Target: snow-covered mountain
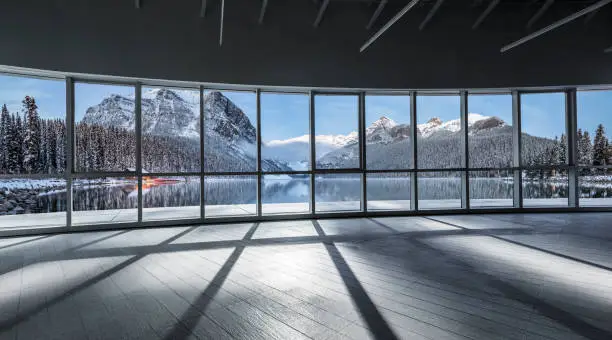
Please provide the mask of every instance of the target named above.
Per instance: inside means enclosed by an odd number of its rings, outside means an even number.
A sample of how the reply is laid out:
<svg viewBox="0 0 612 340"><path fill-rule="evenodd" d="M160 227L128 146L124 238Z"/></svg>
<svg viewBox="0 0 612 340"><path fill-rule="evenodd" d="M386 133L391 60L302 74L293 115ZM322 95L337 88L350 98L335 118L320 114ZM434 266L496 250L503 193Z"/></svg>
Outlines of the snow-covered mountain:
<svg viewBox="0 0 612 340"><path fill-rule="evenodd" d="M166 136L178 136L199 139L199 121L197 113L199 108L197 103L189 102L172 90L164 89L154 89L143 93L142 100L142 130L143 134ZM118 127L130 130L135 130L135 100L133 96L125 96L113 94L103 99L99 104L88 108L81 122L92 125L101 125L105 127Z"/></svg>
<svg viewBox="0 0 612 340"><path fill-rule="evenodd" d="M254 171L256 164L256 130L242 110L220 92L213 91L205 94L204 98L205 142L205 169L212 171ZM142 126L143 136L157 136L175 138L185 138L192 140L194 144L199 144L199 99L184 93L167 89L155 89L143 93L142 100ZM129 97L113 94L86 110L82 123L107 127L118 127L133 131L135 127L135 99ZM263 163L266 170L275 171L289 170L287 166L273 160L267 160Z"/></svg>
<svg viewBox="0 0 612 340"><path fill-rule="evenodd" d="M423 124L418 124L417 129L421 137L429 137L438 133L454 133L461 130L461 120L457 119L444 122L439 117L435 117ZM496 117L485 116L475 113L468 113L468 132L474 128L479 129L496 127L505 124L502 120ZM491 123L493 122L500 122L501 124Z"/></svg>
<svg viewBox="0 0 612 340"><path fill-rule="evenodd" d="M256 162L256 129L242 110L220 92L213 91L204 95L204 123L205 169L211 171L254 171ZM190 139L194 145L199 145L199 97L196 92L156 89L142 92L142 128L144 136L160 136L167 139L182 138L181 144ZM380 168L395 168L384 159L398 158L393 162L403 164L410 161L406 157L411 135L411 127L407 124L398 124L384 115L367 127L365 138L369 154L368 161L379 163ZM305 170L310 158L310 139L309 134L285 140L274 140L262 143L262 168L272 171ZM352 132L346 135L316 135L316 162L321 167L358 167L358 132ZM134 115L135 104L134 98L118 95L110 95L98 104L88 108L82 122L109 127L118 127L133 131L135 126ZM417 125L417 133L420 138L419 149L448 153L449 149L459 144L461 125L459 118L445 122L438 118L432 118L426 123ZM469 134L482 137L500 136L511 141L507 129L492 132L507 125L500 118L471 113L468 117Z"/></svg>
<svg viewBox="0 0 612 340"><path fill-rule="evenodd" d="M383 116L366 128L367 161L369 167L374 167L382 169L408 168L411 161L408 156L411 152L410 142L411 128L409 124L399 124L388 118ZM446 166L445 162L449 164L459 166L461 151L452 152L452 148L458 147L461 143L461 119L452 120L445 122L438 118L432 118L426 123L417 125L417 133L420 138L418 146L424 162L429 162L440 167ZM350 144L317 157L318 166L323 168L344 167L358 167L358 144ZM475 136L480 135L489 137L497 133L510 136L504 139L512 142L511 135L504 130L494 131L507 125L497 117L490 117L470 112L468 116L468 133ZM437 155L446 153L447 157L435 157L425 156L428 152ZM450 160L459 156L459 161Z"/></svg>

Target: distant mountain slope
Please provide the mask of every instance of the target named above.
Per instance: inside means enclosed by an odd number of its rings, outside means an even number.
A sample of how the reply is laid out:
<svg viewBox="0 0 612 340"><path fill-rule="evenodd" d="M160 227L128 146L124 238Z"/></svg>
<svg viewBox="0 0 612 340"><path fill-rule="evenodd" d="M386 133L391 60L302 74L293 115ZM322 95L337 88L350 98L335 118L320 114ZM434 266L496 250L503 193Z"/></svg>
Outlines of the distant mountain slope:
<svg viewBox="0 0 612 340"><path fill-rule="evenodd" d="M468 127L470 158L470 166L482 168L489 167L510 167L512 163L512 127L497 117L489 117L471 113L468 117ZM417 125L418 141L417 145L419 168L440 168L463 167L462 159L463 147L460 120L442 121L438 118L432 118L427 123ZM410 143L410 125L398 124L383 116L366 129L366 141L367 145L366 154L368 168L383 169L393 169L410 168L411 163L412 147ZM343 168L358 167L358 144L354 143L330 152L317 159L317 165L322 168ZM526 162L537 159L555 147L555 141L550 139L535 137L523 133L523 158Z"/></svg>

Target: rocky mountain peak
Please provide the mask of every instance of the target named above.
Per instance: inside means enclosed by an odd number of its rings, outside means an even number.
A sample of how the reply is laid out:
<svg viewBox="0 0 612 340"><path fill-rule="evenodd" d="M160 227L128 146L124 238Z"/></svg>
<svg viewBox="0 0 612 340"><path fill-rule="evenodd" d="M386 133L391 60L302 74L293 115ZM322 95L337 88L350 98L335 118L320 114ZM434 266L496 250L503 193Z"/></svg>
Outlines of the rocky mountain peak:
<svg viewBox="0 0 612 340"><path fill-rule="evenodd" d="M436 117L432 117L432 118L428 120L426 124L433 125L433 126L437 126L442 125L442 120L440 118Z"/></svg>
<svg viewBox="0 0 612 340"><path fill-rule="evenodd" d="M487 130L499 127L503 127L507 124L500 118L495 116L492 117L487 117L484 119L479 120L471 124L469 132L473 134L483 130Z"/></svg>
<svg viewBox="0 0 612 340"><path fill-rule="evenodd" d="M384 128L388 129L398 125L397 124L397 123L391 119L385 116L381 116L380 118L371 124L369 128Z"/></svg>

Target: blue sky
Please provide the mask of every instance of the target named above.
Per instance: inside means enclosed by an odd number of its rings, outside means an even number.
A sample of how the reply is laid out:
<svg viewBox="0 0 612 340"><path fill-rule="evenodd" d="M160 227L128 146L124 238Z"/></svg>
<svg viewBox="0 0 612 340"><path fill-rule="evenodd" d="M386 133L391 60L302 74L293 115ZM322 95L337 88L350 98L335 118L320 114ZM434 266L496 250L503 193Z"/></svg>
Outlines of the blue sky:
<svg viewBox="0 0 612 340"><path fill-rule="evenodd" d="M307 94L277 94L263 92L262 97L262 136L265 141L290 138L308 134L308 125L309 103ZM26 95L35 96L41 116L48 118L65 118L65 81L0 75L0 105L6 103L10 112L21 112L21 102ZM524 94L521 99L523 132L538 136L551 137L559 136L565 131L565 120L564 116L565 104L564 95L560 93ZM357 98L353 96L318 95L315 99L316 121L316 134L347 134L357 129ZM593 134L598 124L602 122L607 129L612 129L612 91L579 91L577 104L578 108L578 127L587 130ZM384 96L368 95L366 99L366 126L384 115L398 123L409 123L409 96ZM445 121L459 118L459 96L418 96L417 101L417 124L423 124L433 117L438 117ZM98 104L105 97L114 93L133 97L133 87L122 86L76 83L75 88L75 120L80 120L88 107ZM469 112L498 117L511 124L511 99L509 95L469 95ZM254 92L238 92L224 91L225 95L241 107L254 125L256 114L256 98Z"/></svg>
<svg viewBox="0 0 612 340"><path fill-rule="evenodd" d="M522 132L535 136L552 138L561 136L565 131L565 97L563 93L540 93L538 94L526 94L521 96L521 115ZM612 96L610 98L612 103Z"/></svg>
<svg viewBox="0 0 612 340"><path fill-rule="evenodd" d="M65 87L65 81L61 80L45 80L33 78L20 77L0 75L0 106L6 103L8 110L12 113L22 113L22 101L26 95L33 96L36 101L42 116L44 110L44 117L51 118L65 118L65 106L66 102Z"/></svg>
<svg viewBox="0 0 612 340"><path fill-rule="evenodd" d="M291 94L261 93L261 130L262 140L267 141L281 139L286 139L309 134L309 96L305 94Z"/></svg>
<svg viewBox="0 0 612 340"><path fill-rule="evenodd" d="M512 95L470 95L468 98L468 112L480 114L484 116L495 116L501 119L509 125L513 125L512 116Z"/></svg>
<svg viewBox="0 0 612 340"><path fill-rule="evenodd" d="M365 101L366 128L374 122L384 116L394 121L399 124L410 124L410 96L404 95L367 95Z"/></svg>
<svg viewBox="0 0 612 340"><path fill-rule="evenodd" d="M612 138L612 91L580 91L577 95L577 109L579 113L577 121L578 128L589 131L591 137L594 137L598 124L603 123L606 130L606 134L608 138Z"/></svg>
<svg viewBox="0 0 612 340"><path fill-rule="evenodd" d="M320 135L341 134L345 135L358 130L358 97L353 95L318 95L314 97L315 107L315 131L316 135Z"/></svg>

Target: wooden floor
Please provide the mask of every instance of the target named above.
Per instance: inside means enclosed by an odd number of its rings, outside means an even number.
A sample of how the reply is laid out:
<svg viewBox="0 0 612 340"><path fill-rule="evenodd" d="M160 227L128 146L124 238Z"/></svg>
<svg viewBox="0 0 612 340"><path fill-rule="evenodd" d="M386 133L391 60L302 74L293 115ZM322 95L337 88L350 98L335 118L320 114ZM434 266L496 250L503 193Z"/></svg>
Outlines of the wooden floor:
<svg viewBox="0 0 612 340"><path fill-rule="evenodd" d="M364 339L612 339L612 214L602 213L566 214L519 214L319 220L111 231L0 239L0 339Z"/></svg>

